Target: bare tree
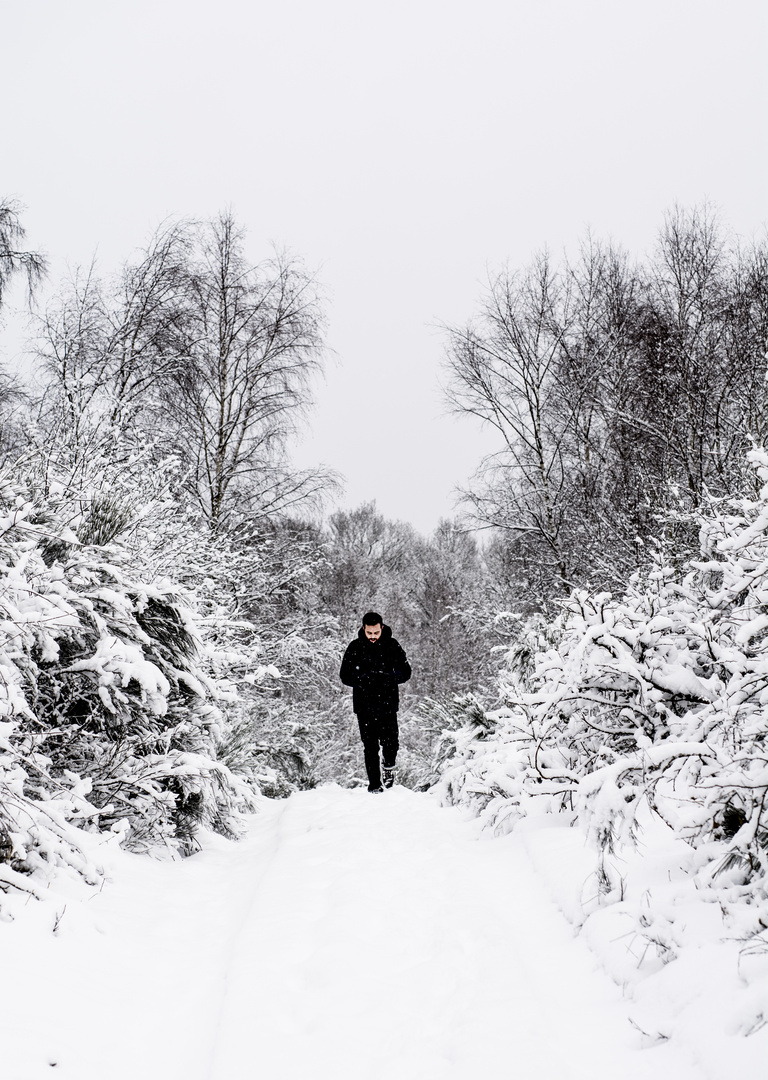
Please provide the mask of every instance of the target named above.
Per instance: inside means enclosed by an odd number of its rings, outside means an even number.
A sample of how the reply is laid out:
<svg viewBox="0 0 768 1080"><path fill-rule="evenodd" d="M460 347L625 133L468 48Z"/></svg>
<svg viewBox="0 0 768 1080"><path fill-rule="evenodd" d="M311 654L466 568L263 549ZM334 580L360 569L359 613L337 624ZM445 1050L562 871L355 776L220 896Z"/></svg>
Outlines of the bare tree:
<svg viewBox="0 0 768 1080"><path fill-rule="evenodd" d="M454 694L477 690L484 684L490 665L491 635L489 631L489 611L485 604L485 580L484 567L475 537L456 522L443 519L428 540L420 545L413 591L417 605L417 618L413 633L414 649L420 664L416 687L420 693L435 698L448 698Z"/></svg>
<svg viewBox="0 0 768 1080"><path fill-rule="evenodd" d="M223 526L234 511L275 512L322 491L329 478L318 471L299 473L289 468L285 455L286 444L309 400L310 379L319 368L322 348L322 310L316 281L297 260L278 253L273 258L254 267L245 258L242 233L229 213L197 229L195 260L188 277L184 322L185 348L164 381L163 406L171 427L174 442L188 464L193 492L212 528Z"/></svg>
<svg viewBox="0 0 768 1080"><path fill-rule="evenodd" d="M77 271L49 307L42 322L38 353L47 386L43 404L47 415L57 414L67 426L74 444L78 445L85 431L110 430L123 435L138 425L146 431L152 426L153 407L157 405L160 381L177 363L185 300L189 246L189 226L175 224L159 230L136 262L126 263L119 275L110 281L99 278L94 263L85 271Z"/></svg>
<svg viewBox="0 0 768 1080"><path fill-rule="evenodd" d="M637 562L636 536L647 531L648 519L646 464L653 452L649 436L655 428L648 421L648 409L638 407L643 399L642 375L637 369L635 347L636 316L642 297L642 280L625 253L611 244L603 244L588 236L575 263L565 262L564 271L570 282L571 317L566 332L562 335L556 368L558 389L552 400L566 434L563 446L565 469L564 503L568 506L568 543L574 575L579 580L599 578L604 584L615 584Z"/></svg>
<svg viewBox="0 0 768 1080"><path fill-rule="evenodd" d="M521 275L503 273L489 286L478 322L463 329L448 329L447 366L450 378L449 399L456 411L475 415L498 432L501 450L484 460L479 471L480 484L469 495L480 523L516 533L531 533L541 542L541 556L550 563L553 577L565 585L569 580L568 556L563 540L563 495L566 477L563 454L569 422L553 404L559 393L557 365L570 316L569 284L553 271L548 256L542 255Z"/></svg>
<svg viewBox="0 0 768 1080"><path fill-rule="evenodd" d="M20 216L21 208L16 201L0 201L0 307L2 305L6 291L11 279L21 272L26 276L28 289L31 294L46 272L46 262L43 256L38 253L23 250L26 232L21 223Z"/></svg>
<svg viewBox="0 0 768 1080"><path fill-rule="evenodd" d="M24 250L25 230L20 221L21 208L17 202L0 200L0 309L3 304L11 280L19 274L25 276L30 301L46 270L45 258L38 253ZM0 369L0 455L4 456L18 451L20 443L20 427L18 419L27 403L26 391L17 377Z"/></svg>
<svg viewBox="0 0 768 1080"><path fill-rule="evenodd" d="M339 510L330 516L327 527L329 560L323 579L323 599L327 607L337 613L343 623L356 627L364 610L378 607L386 610L388 617L400 625L411 618L414 610L413 567L417 559L420 539L411 525L385 519L373 502L364 504L351 511Z"/></svg>
<svg viewBox="0 0 768 1080"><path fill-rule="evenodd" d="M657 389L656 421L668 461L668 471L694 505L708 491L719 495L731 491L743 469L743 456L751 437L761 441L766 433L765 355L766 351L764 253L755 248L750 258L729 244L716 214L707 206L686 211L678 207L666 215L649 277L648 297L663 335L657 339L657 355L651 358Z"/></svg>
<svg viewBox="0 0 768 1080"><path fill-rule="evenodd" d="M447 355L451 402L457 410L478 416L499 432L499 450L483 462L469 498L477 519L506 533L505 574L509 581L535 581L540 605L573 583L619 587L644 558L644 540L665 536L685 552L695 541L691 513L706 497L733 494L752 482L744 460L745 449L768 438L767 348L768 344L768 259L765 242L744 250L731 242L708 207L691 211L676 209L666 216L654 257L643 265L632 265L622 252L588 238L577 261L555 272L541 257L521 275L500 274L491 285L475 325L448 333Z"/></svg>
<svg viewBox="0 0 768 1080"><path fill-rule="evenodd" d="M116 454L131 454L132 445L152 443L158 458L174 457L180 462L189 490L212 529L231 523L233 514L272 513L325 492L334 479L321 469L298 472L289 467L285 446L308 402L310 379L321 363L322 311L316 283L297 260L280 255L255 267L245 260L242 234L229 214L207 223L174 222L159 229L145 250L111 279L100 279L93 268L77 274L49 308L42 326L40 354L46 387L40 412L49 433L61 432L60 445L68 444L74 459L107 452L110 441Z"/></svg>
<svg viewBox="0 0 768 1080"><path fill-rule="evenodd" d="M385 519L370 502L350 511L338 511L329 518L326 531L327 564L320 569L320 595L323 609L335 615L349 634L358 628L361 615L368 609L378 610L397 631L414 663L414 677L408 688L411 700L427 695L446 698L482 683L488 667L491 644L484 593L485 584L483 563L475 539L458 523L442 520L432 536L424 538L408 524Z"/></svg>

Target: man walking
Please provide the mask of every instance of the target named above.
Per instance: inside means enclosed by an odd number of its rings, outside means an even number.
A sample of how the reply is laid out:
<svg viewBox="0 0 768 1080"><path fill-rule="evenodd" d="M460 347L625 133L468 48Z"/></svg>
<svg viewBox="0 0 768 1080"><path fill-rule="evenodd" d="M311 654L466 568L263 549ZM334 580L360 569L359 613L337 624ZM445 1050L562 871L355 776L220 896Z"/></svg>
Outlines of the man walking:
<svg viewBox="0 0 768 1080"><path fill-rule="evenodd" d="M357 638L350 643L345 652L340 671L341 682L353 688L353 707L358 719L370 792L381 793L384 787L391 788L394 782L396 756L399 748L397 713L399 705L399 684L407 681L411 675L411 668L404 651L378 613L368 611L364 616ZM381 745L382 761L378 756Z"/></svg>

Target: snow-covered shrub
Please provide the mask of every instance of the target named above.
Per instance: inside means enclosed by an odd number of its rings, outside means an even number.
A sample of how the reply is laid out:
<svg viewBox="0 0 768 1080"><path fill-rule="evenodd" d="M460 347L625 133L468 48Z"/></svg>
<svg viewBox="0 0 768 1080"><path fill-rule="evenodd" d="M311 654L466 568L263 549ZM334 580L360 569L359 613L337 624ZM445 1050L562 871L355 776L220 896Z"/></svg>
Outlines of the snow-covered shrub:
<svg viewBox="0 0 768 1080"><path fill-rule="evenodd" d="M229 537L218 536L206 557L207 572L196 589L202 612L210 670L220 690L226 692L227 734L219 750L219 758L269 796L279 796L340 776L343 737L339 713L340 686L337 676L342 648L336 619L323 611L316 594L316 568L325 557L320 544L312 537L312 530L296 523L259 521L244 524Z"/></svg>
<svg viewBox="0 0 768 1080"><path fill-rule="evenodd" d="M187 850L199 825L231 832L238 810L252 800L252 793L218 758L225 722L217 703L218 689L210 674L200 624L189 597L166 579L151 580L149 569L125 543L85 544L78 534L79 522L62 488L31 496L19 479L5 475L0 486L0 876L19 885L19 875L62 862L93 875L79 847L77 828L115 831L132 846L161 843Z"/></svg>
<svg viewBox="0 0 768 1080"><path fill-rule="evenodd" d="M486 712L476 697L470 693L447 699L425 699L419 704L413 721L422 734L425 743L432 753L427 770L422 767L422 783L416 786L430 787L444 773L447 762L466 761L471 757L477 743L482 743L496 728L495 718Z"/></svg>
<svg viewBox="0 0 768 1080"><path fill-rule="evenodd" d="M764 485L758 497L710 508L701 521L701 556L678 573L659 556L650 572L637 576L623 598L574 591L530 669L521 673L519 650L512 652L501 682L503 706L488 716L485 727L474 719L452 738L455 748L444 764L439 787L446 799L470 805L496 828L505 828L521 815L561 809L580 818L604 853L634 840L646 806L701 854L694 869L701 888L718 889L728 902L748 894L754 902L753 933L761 929L768 861L768 454L755 450L750 461ZM621 887L605 878L604 888Z"/></svg>

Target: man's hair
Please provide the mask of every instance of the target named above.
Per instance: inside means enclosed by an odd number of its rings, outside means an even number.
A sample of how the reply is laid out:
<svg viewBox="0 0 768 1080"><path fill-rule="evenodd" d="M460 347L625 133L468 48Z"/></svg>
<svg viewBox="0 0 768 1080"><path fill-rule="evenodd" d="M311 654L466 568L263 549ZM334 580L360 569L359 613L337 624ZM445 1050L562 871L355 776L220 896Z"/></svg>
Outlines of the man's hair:
<svg viewBox="0 0 768 1080"><path fill-rule="evenodd" d="M383 626L383 618L376 612L370 611L364 614L362 621L363 626L373 626L378 624Z"/></svg>

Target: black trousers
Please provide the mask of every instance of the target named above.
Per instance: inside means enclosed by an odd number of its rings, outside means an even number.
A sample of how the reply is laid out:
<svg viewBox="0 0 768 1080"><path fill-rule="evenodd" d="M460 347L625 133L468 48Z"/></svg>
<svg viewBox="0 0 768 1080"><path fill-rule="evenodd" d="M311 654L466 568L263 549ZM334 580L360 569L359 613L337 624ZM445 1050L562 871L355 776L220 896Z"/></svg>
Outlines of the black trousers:
<svg viewBox="0 0 768 1080"><path fill-rule="evenodd" d="M394 766L399 746L397 711L376 712L370 711L359 711L358 722L364 749L364 759L370 788L381 787L381 777L379 747L381 746L383 765L390 768Z"/></svg>

